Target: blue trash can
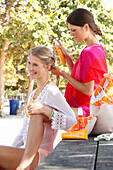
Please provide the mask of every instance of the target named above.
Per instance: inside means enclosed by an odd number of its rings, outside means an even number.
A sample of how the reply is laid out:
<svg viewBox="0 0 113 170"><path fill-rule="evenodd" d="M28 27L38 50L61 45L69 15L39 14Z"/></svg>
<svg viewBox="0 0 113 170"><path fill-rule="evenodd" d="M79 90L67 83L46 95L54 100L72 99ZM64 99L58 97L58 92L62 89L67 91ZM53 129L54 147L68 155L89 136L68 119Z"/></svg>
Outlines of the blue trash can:
<svg viewBox="0 0 113 170"><path fill-rule="evenodd" d="M10 100L10 115L16 115L16 111L19 107L19 100Z"/></svg>

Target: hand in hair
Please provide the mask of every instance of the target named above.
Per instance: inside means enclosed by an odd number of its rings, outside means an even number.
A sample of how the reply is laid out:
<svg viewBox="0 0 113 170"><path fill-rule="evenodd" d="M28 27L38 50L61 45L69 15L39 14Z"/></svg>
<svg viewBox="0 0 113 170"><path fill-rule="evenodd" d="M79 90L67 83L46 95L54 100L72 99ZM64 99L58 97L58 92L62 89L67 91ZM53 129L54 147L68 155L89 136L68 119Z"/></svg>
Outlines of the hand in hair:
<svg viewBox="0 0 113 170"><path fill-rule="evenodd" d="M52 67L51 73L58 76L61 75L61 70L62 72L61 68L60 68L56 66Z"/></svg>

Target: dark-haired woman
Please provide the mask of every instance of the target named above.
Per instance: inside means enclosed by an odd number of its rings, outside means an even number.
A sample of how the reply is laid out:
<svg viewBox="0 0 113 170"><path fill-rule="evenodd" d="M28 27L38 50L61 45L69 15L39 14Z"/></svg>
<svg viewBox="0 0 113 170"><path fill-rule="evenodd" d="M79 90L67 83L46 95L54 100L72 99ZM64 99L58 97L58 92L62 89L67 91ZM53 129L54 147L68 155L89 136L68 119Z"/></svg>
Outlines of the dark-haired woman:
<svg viewBox="0 0 113 170"><path fill-rule="evenodd" d="M99 41L96 36L96 34L101 36L102 34L101 30L99 29L95 23L94 18L91 12L90 13L87 9L79 8L73 11L67 18L67 25L71 33L70 33L74 38L77 43L79 43L85 40L86 46L82 51L80 55L75 64L73 62L67 51L65 49L59 41L59 47L62 51L65 57L68 66L71 73L71 75L69 75L64 71L57 67L55 67L52 71L53 74L59 75L65 78L68 82L65 93L65 97L70 106L72 107L75 112L76 116L77 116L79 107L82 107L84 114L84 116L88 116L90 113L90 99L93 92L103 77L103 74L107 72L107 67L105 54L103 46L99 43Z"/></svg>

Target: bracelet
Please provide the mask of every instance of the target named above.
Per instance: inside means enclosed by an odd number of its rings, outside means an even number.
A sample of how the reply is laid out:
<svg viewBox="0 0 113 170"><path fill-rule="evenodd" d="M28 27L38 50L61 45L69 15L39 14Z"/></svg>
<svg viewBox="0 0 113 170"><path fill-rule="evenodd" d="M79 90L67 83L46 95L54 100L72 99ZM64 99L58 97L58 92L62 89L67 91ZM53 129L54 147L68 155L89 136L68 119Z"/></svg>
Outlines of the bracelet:
<svg viewBox="0 0 113 170"><path fill-rule="evenodd" d="M50 121L54 113L54 109L53 108L51 115L50 115L49 119Z"/></svg>

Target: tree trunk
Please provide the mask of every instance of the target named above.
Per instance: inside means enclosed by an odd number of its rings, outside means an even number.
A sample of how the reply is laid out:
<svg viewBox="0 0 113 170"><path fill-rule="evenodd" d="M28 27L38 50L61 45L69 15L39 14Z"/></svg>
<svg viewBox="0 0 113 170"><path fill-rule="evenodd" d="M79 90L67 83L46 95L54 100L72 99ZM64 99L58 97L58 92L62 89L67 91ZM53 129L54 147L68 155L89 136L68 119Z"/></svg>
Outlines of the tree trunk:
<svg viewBox="0 0 113 170"><path fill-rule="evenodd" d="M0 114L1 118L3 115L3 111L4 97L4 87L3 72L4 68L5 54L6 49L7 49L10 42L9 43L9 39L5 39L4 41L2 50L0 56Z"/></svg>

